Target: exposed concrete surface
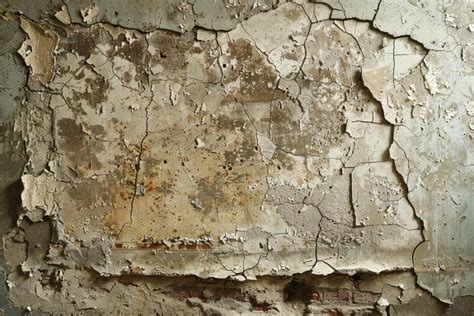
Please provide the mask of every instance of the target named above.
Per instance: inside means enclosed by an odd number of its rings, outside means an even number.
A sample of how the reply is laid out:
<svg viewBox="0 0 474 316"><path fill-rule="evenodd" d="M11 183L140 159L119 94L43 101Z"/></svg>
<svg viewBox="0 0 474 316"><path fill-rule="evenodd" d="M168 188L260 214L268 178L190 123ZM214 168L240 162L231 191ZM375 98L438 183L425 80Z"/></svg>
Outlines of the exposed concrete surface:
<svg viewBox="0 0 474 316"><path fill-rule="evenodd" d="M474 92L473 3L468 1L353 0L241 1L35 1L4 1L0 2L0 81L2 156L0 187L0 231L3 235L0 262L0 309L6 314L210 314L409 315L474 313L473 180Z"/></svg>

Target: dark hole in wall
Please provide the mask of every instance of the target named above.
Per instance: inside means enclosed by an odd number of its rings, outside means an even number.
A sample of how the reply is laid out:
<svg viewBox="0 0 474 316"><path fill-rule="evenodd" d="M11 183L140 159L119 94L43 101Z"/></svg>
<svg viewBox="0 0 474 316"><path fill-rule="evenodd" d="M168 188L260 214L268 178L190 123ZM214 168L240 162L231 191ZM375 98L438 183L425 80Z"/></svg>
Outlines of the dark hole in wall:
<svg viewBox="0 0 474 316"><path fill-rule="evenodd" d="M292 281L286 285L283 291L284 293L284 298L286 301L293 302L303 302L307 305L309 303L312 297L313 289L312 287L302 282L298 281Z"/></svg>
<svg viewBox="0 0 474 316"><path fill-rule="evenodd" d="M8 213L11 225L15 222L17 218L18 208L22 205L21 200L21 194L23 190L23 185L20 179L18 179L10 184L7 188L5 194L6 194L6 198Z"/></svg>

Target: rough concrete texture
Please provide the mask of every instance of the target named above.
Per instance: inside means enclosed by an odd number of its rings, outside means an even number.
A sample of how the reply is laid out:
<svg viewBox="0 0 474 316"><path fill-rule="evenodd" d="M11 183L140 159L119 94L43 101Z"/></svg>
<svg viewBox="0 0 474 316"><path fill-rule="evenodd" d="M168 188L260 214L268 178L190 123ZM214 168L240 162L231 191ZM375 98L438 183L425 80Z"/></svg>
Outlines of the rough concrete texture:
<svg viewBox="0 0 474 316"><path fill-rule="evenodd" d="M474 132L474 3L468 0L439 1L411 0L296 0L291 2L266 0L72 1L46 1L0 0L0 23L0 121L1 127L0 232L3 236L0 254L0 309L6 314L103 314L224 315L242 314L325 315L468 315L474 312L473 228Z"/></svg>

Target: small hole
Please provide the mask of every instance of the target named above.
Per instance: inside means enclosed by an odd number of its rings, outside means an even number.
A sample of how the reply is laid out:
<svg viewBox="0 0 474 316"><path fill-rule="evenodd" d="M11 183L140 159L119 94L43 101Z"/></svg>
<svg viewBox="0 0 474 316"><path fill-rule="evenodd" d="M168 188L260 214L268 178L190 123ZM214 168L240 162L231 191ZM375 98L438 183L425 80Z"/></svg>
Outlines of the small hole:
<svg viewBox="0 0 474 316"><path fill-rule="evenodd" d="M167 160L162 161L165 163L163 164L167 164Z"/></svg>

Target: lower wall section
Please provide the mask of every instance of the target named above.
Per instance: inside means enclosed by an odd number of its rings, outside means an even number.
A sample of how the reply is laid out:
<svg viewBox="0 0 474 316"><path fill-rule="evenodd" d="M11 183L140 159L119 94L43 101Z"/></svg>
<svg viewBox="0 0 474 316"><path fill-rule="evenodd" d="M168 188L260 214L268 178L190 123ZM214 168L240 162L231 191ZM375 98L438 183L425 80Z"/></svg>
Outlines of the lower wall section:
<svg viewBox="0 0 474 316"><path fill-rule="evenodd" d="M425 291L416 286L416 278L411 271L376 274L357 274L351 277L346 275L315 276L310 274L296 275L292 277L262 277L255 280L242 281L203 279L192 277L159 277L127 276L104 278L84 270L59 270L52 271L39 271L27 277L24 273L10 275L8 284L15 284L10 290L10 300L19 310L40 312L56 314L59 309L63 313L94 315L109 314L210 315L264 314L303 315L440 315L446 314L457 315L461 306L470 306L462 300L451 307L440 302Z"/></svg>

